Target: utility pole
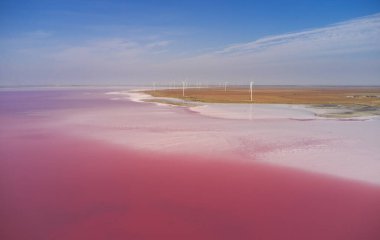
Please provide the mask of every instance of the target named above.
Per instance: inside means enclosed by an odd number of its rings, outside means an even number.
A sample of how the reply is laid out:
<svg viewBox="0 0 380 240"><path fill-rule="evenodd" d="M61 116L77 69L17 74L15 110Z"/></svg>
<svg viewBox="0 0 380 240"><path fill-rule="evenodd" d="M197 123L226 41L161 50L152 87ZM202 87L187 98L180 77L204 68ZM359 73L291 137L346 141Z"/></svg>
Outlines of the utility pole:
<svg viewBox="0 0 380 240"><path fill-rule="evenodd" d="M252 103L253 101L253 86L254 82L252 80L250 83L250 97Z"/></svg>

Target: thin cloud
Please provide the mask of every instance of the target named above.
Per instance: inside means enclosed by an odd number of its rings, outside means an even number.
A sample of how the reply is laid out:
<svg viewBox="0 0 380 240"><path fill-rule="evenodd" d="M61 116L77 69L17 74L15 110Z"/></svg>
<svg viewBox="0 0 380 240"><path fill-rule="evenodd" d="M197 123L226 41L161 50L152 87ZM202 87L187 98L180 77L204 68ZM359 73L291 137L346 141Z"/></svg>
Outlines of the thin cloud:
<svg viewBox="0 0 380 240"><path fill-rule="evenodd" d="M160 48L165 47L171 44L172 41L168 41L166 40L164 41L160 41L154 42L147 44L147 47L150 48Z"/></svg>
<svg viewBox="0 0 380 240"><path fill-rule="evenodd" d="M166 47L170 45L171 41L166 40L162 40L143 42L120 38L111 38L109 39L105 39L90 41L78 46L73 46L65 48L53 54L52 57L57 60L65 60L68 62L74 61L91 62L104 60L113 62L118 61L129 63L134 62L137 60L147 59L147 55L156 54L160 51L165 51Z"/></svg>
<svg viewBox="0 0 380 240"><path fill-rule="evenodd" d="M53 35L52 33L47 31L41 30L35 30L37 31L28 32L26 35L26 37L33 38L42 39L50 37Z"/></svg>
<svg viewBox="0 0 380 240"><path fill-rule="evenodd" d="M343 22L326 27L298 32L266 37L247 43L234 44L223 49L215 52L215 54L236 55L241 55L265 51L281 47L287 47L292 46L291 51L297 51L292 47L302 47L300 51L307 47L313 50L326 48L328 49L337 48L341 49L345 48L346 50L351 52L357 49L359 51L363 51L363 45L368 50L380 50L380 14L376 14L369 16Z"/></svg>

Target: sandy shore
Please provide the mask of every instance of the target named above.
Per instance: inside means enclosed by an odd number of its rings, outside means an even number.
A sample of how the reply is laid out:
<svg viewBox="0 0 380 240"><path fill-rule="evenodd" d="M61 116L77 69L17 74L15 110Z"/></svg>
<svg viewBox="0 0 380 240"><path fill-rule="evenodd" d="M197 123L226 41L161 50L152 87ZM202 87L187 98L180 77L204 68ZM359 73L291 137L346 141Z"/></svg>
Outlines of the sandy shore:
<svg viewBox="0 0 380 240"><path fill-rule="evenodd" d="M253 103L280 104L328 104L380 106L380 87L304 87L283 87L279 88L273 87L258 87L253 90ZM251 103L249 88L226 88L226 92L224 88L186 88L184 97L182 89L167 89L144 91L146 93L156 97L167 97L184 99L194 101L213 103Z"/></svg>

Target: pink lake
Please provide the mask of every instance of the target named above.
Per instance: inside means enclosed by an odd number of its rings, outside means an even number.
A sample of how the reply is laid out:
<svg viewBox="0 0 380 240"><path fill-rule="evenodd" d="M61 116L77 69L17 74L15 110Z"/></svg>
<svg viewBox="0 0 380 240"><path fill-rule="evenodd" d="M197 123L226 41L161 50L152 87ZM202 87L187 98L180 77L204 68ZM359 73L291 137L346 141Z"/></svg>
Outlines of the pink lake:
<svg viewBox="0 0 380 240"><path fill-rule="evenodd" d="M4 90L0 92L0 239L233 239L380 239L380 191L377 149L374 143L379 122L299 121L288 119L235 120L203 116L186 108L132 102L127 99L111 100L104 89ZM363 129L357 136L346 129ZM350 148L354 145L361 148Z"/></svg>

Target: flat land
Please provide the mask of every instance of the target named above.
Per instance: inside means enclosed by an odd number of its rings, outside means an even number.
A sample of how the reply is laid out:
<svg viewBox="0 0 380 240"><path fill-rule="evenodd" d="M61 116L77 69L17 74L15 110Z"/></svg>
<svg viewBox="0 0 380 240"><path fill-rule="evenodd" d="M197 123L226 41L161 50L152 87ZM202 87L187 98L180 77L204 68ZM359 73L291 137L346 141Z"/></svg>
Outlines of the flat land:
<svg viewBox="0 0 380 240"><path fill-rule="evenodd" d="M315 105L319 104L328 105L360 105L380 107L380 87L307 87L303 88L293 87L258 87L253 90L253 102L256 103L279 104L311 104ZM251 103L250 91L249 88L235 87L237 88L227 88L227 91L223 88L189 88L185 89L185 96L183 96L182 89L167 89L146 91L144 92L155 97L162 97L177 98L191 101L211 103Z"/></svg>

